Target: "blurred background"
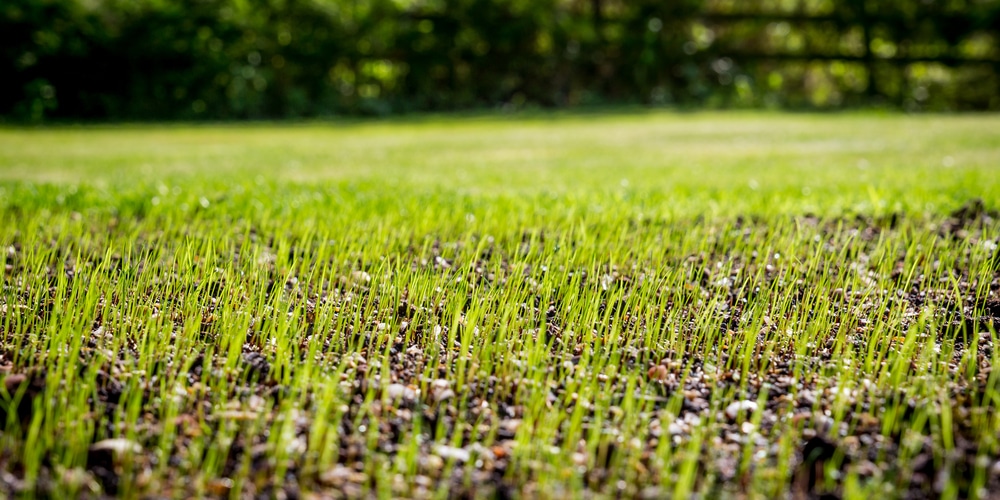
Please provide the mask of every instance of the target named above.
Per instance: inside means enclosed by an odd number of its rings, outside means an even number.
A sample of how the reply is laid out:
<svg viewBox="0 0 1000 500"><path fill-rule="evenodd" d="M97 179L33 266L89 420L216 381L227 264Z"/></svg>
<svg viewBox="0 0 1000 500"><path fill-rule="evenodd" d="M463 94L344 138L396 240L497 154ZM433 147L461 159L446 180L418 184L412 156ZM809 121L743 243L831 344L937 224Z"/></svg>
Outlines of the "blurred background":
<svg viewBox="0 0 1000 500"><path fill-rule="evenodd" d="M200 0L2 0L0 14L0 117L7 122L40 122L50 120L225 120L397 114L419 111L545 108L639 105L671 107L821 109L873 107L913 111L1000 110L1000 0Z"/></svg>

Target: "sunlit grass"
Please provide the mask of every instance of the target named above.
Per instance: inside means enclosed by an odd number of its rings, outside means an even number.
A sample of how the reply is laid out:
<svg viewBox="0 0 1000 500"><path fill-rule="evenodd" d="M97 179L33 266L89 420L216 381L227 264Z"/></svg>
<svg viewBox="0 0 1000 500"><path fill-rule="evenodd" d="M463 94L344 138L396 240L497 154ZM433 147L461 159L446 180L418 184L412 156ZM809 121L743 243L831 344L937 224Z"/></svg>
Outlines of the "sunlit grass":
<svg viewBox="0 0 1000 500"><path fill-rule="evenodd" d="M998 315L1000 121L991 115L950 117L668 114L456 118L332 124L0 130L0 241L5 271L2 294L3 444L4 492L178 496L320 491L391 496L506 492L563 497L583 494L669 496L832 492L850 497L905 490L948 496L971 496L998 483L997 375L991 370Z"/></svg>

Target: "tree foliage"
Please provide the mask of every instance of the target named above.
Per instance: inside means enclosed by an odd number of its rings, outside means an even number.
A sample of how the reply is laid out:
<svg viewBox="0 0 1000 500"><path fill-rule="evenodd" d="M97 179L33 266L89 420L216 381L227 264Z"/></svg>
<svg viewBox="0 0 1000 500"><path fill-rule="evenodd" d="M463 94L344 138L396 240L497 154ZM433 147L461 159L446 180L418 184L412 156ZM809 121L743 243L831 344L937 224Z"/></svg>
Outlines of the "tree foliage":
<svg viewBox="0 0 1000 500"><path fill-rule="evenodd" d="M603 103L728 107L827 107L877 105L917 109L1000 109L1000 0L851 0L842 2L806 0L294 0L6 0L0 8L0 113L13 120L75 119L232 119L367 114L491 107L568 106Z"/></svg>

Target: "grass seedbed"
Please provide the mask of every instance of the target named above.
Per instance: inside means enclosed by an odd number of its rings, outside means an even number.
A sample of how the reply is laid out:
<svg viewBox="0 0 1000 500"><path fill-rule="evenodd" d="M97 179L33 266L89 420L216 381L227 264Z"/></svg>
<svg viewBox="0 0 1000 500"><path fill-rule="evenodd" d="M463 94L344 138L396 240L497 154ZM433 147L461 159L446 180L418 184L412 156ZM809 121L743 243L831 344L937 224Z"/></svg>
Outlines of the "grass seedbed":
<svg viewBox="0 0 1000 500"><path fill-rule="evenodd" d="M632 114L438 118L391 122L175 127L160 126L0 130L0 255L4 270L0 303L0 491L7 496L242 497L675 497L965 497L1000 491L1000 429L995 346L1000 315L1000 180L1000 119L990 116Z"/></svg>

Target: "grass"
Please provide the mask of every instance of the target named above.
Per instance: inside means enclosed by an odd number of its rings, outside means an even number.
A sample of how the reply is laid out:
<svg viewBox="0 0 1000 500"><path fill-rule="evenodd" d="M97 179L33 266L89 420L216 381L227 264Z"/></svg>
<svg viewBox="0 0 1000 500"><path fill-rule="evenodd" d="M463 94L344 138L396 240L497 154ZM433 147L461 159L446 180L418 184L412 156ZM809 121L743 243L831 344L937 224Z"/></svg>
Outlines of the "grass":
<svg viewBox="0 0 1000 500"><path fill-rule="evenodd" d="M1000 117L990 116L635 114L436 118L400 122L0 129L0 259L5 269L0 300L0 446L0 491L11 496L379 496L716 496L968 497L1000 489L1000 423L994 347L1000 315L1000 174Z"/></svg>

